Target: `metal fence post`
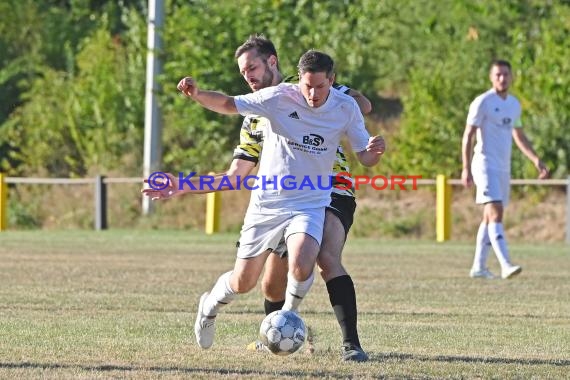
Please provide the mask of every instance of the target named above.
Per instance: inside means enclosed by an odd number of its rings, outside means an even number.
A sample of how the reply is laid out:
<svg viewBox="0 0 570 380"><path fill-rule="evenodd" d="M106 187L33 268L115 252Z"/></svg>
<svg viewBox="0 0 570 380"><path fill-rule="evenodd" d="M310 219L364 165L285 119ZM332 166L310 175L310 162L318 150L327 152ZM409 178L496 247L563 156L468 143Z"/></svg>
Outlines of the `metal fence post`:
<svg viewBox="0 0 570 380"><path fill-rule="evenodd" d="M436 238L437 242L442 242L450 239L451 231L451 185L449 184L445 175L437 175L436 180Z"/></svg>
<svg viewBox="0 0 570 380"><path fill-rule="evenodd" d="M107 229L107 192L105 180L105 176L99 175L95 177L94 191L95 211L95 219L94 226L95 230L103 230Z"/></svg>
<svg viewBox="0 0 570 380"><path fill-rule="evenodd" d="M7 202L7 186L5 180L4 174L0 172L0 231L3 231L7 229L7 209L8 205Z"/></svg>

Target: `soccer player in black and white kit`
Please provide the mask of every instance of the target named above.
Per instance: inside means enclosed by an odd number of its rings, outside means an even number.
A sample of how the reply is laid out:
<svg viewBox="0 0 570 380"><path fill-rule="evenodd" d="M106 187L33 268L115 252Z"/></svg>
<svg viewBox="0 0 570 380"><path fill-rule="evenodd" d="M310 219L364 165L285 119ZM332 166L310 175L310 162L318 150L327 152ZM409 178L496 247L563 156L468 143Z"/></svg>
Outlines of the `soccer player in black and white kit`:
<svg viewBox="0 0 570 380"><path fill-rule="evenodd" d="M185 78L180 81L178 89L205 107L221 113L236 113L261 115L270 121L264 131L265 154L261 156L258 176L267 178L291 175L297 178L310 178L313 183L318 183L319 176L330 175L341 136L345 133L362 164L375 165L386 146L380 136L369 137L364 127L362 116L355 101L350 97L330 88L334 80L332 59L325 54L310 50L301 59L299 65L299 85L281 84L275 87L263 88L251 94L235 97L229 97L219 93L199 90L192 78ZM308 191L299 189L289 190L278 189L274 190L254 190L242 229L236 264L233 270L222 275L212 290L201 297L195 331L199 344L205 349L213 344L215 318L220 308L234 299L237 294L246 292L255 286L267 257L284 238L287 244L289 269L285 302L282 309L295 310L312 284L314 264L319 251L326 206L330 205L330 190L317 189ZM318 150L306 142L311 133L320 137Z"/></svg>

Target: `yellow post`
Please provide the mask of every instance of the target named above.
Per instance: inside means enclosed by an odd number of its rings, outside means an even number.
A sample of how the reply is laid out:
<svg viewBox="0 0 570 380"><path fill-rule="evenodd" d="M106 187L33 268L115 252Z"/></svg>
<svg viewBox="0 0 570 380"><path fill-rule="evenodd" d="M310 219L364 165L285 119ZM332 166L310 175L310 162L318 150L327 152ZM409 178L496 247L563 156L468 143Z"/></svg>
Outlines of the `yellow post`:
<svg viewBox="0 0 570 380"><path fill-rule="evenodd" d="M443 242L450 239L451 225L451 185L449 184L445 175L437 175L436 180L436 238L437 242Z"/></svg>
<svg viewBox="0 0 570 380"><path fill-rule="evenodd" d="M7 186L5 182L5 178L4 174L0 172L0 231L6 230L7 228Z"/></svg>
<svg viewBox="0 0 570 380"><path fill-rule="evenodd" d="M206 216L206 221L205 230L206 234L211 234L215 233L219 231L219 224L221 205L221 193L217 192L207 193Z"/></svg>

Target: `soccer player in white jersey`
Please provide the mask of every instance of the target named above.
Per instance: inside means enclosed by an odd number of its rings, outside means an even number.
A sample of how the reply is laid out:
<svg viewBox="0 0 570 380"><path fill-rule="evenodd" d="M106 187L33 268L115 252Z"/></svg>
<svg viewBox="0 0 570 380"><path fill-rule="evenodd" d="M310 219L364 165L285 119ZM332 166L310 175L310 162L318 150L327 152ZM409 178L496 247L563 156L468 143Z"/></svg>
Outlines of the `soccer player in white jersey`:
<svg viewBox="0 0 570 380"><path fill-rule="evenodd" d="M342 359L348 361L365 361L369 358L361 347L357 326L357 308L355 288L351 277L342 264L342 250L353 220L356 204L353 189L342 189L333 182L330 205L326 208L325 223L321 247L317 259L318 267L329 295L329 299L342 333L343 343L341 347ZM290 82L299 78L293 77L284 78L279 69L277 53L271 41L261 36L252 36L237 49L235 54L241 74L253 91L282 82ZM281 308L284 304L287 280L287 263L286 250L279 247L267 259L261 285L262 292L265 298L264 309L266 315ZM236 147L232 164L233 168L250 167L246 173L241 173L242 178L258 163L263 144L263 127L267 119L253 115L244 118L240 134L240 144ZM371 104L362 94L345 86L335 83L332 87L354 98L364 114L370 112ZM349 171L347 161L340 145L337 150L337 158L334 165L333 174ZM259 341L253 341L247 348L251 350L263 349L263 344Z"/></svg>
<svg viewBox="0 0 570 380"><path fill-rule="evenodd" d="M357 307L355 289L352 279L342 264L342 250L353 220L356 206L354 189L345 189L345 182L338 185L333 181L330 205L326 208L325 221L321 247L317 259L318 268L327 288L330 302L342 332L343 343L341 349L343 361L368 361L368 356L361 347L357 325ZM252 35L242 45L237 48L235 53L240 73L253 91L285 82L299 81L297 76L284 77L281 73L276 49L270 40L260 35ZM250 115L244 118L240 133L240 143L235 147L233 160L228 170L215 176L212 185L213 190L206 188L204 192L230 190L237 187L238 178L244 178L250 174L258 163L260 158L263 144L263 129L268 120L255 115ZM264 309L266 315L281 308L284 303L287 280L287 264L286 249L283 242L267 259L261 282L261 289L265 298ZM162 199L180 195L190 192L195 193L200 191L179 190L176 178L172 176L170 181L175 184L173 188L163 189L143 189L144 193L156 199ZM371 102L359 92L346 86L334 82L333 87L354 98L363 114L371 112ZM347 160L339 145L332 175L349 172ZM263 345L259 340L248 345L249 350L263 350ZM231 186L220 186L223 181L229 181Z"/></svg>
<svg viewBox="0 0 570 380"><path fill-rule="evenodd" d="M265 154L261 158L257 177L265 179L265 185L258 180L259 188L253 191L242 229L234 269L222 275L210 291L201 296L195 328L196 339L202 348L208 348L213 344L215 318L222 307L232 301L238 294L247 292L255 286L268 256L284 238L287 244L289 268L286 297L283 310L295 310L309 290L314 279L313 270L322 237L325 209L330 202L330 187L322 186L324 177L329 178L341 136L346 135L360 162L367 166L376 164L385 148L384 140L379 136L370 137L365 129L363 119L357 104L351 97L330 89L334 81L333 62L328 55L315 51L309 51L302 56L299 62L299 85L284 84L259 90L251 94L233 97L216 92L199 90L194 79L187 77L179 81L178 89L205 107L220 113L264 116L270 121L264 135ZM315 184L315 188L299 188L285 189L282 178L294 178L298 184L303 179Z"/></svg>
<svg viewBox="0 0 570 380"><path fill-rule="evenodd" d="M476 204L483 204L483 218L477 233L474 259L470 274L471 278L496 278L486 267L489 248L492 247L501 266L501 277L508 280L522 271L521 266L512 264L510 257L502 223L504 210L509 201L510 186L511 148L513 139L524 155L530 159L538 170L540 179L548 178L549 172L544 163L540 160L522 129L520 104L516 97L508 93L512 80L511 64L503 60L496 60L491 63L490 70L491 89L475 98L470 106L462 142L462 161L463 165L461 178L464 186L469 187L476 183ZM477 140L472 158L472 139L475 134Z"/></svg>

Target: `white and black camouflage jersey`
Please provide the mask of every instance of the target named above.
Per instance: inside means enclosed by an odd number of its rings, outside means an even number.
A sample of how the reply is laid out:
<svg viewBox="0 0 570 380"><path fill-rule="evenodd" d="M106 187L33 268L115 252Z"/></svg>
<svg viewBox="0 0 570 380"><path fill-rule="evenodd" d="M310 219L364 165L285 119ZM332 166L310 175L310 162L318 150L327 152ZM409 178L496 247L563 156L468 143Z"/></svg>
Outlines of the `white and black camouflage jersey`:
<svg viewBox="0 0 570 380"><path fill-rule="evenodd" d="M249 115L244 118L240 131L240 142L234 150L233 158L245 160L253 162L257 164L259 160L263 143L263 131L267 126L269 122L266 118L254 115ZM341 146L338 146L336 154L336 160L333 166L333 170L332 191L340 195L355 196L354 189L354 180L349 176L342 176L343 181L338 181L337 173L350 173L346 157ZM351 89L344 85L334 83L333 87L337 90L347 94ZM283 82L288 83L299 81L297 76L286 77ZM348 189L347 184L348 182L352 183L352 188Z"/></svg>

